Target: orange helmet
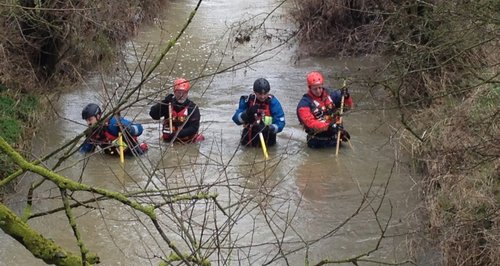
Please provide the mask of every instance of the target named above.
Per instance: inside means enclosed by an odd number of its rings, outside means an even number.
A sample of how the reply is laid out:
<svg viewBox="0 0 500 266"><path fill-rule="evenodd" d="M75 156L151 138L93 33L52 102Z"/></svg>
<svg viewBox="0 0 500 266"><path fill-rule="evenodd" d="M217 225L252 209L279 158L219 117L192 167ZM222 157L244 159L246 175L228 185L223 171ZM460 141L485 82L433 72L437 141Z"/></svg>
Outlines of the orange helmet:
<svg viewBox="0 0 500 266"><path fill-rule="evenodd" d="M308 86L319 85L323 85L324 81L323 75L320 72L316 71L311 71L307 76L307 82Z"/></svg>
<svg viewBox="0 0 500 266"><path fill-rule="evenodd" d="M189 81L183 78L179 78L174 81L174 91L180 90L183 91L188 92L190 88L190 84Z"/></svg>

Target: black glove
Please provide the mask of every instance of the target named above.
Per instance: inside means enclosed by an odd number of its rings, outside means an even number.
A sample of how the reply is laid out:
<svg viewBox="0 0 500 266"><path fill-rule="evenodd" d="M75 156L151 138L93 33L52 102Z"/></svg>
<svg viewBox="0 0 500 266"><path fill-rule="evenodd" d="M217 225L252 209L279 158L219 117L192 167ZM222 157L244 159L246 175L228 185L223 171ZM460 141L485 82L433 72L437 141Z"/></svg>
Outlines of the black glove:
<svg viewBox="0 0 500 266"><path fill-rule="evenodd" d="M333 129L339 130L343 130L343 126L341 124L333 123L330 125Z"/></svg>
<svg viewBox="0 0 500 266"><path fill-rule="evenodd" d="M258 124L258 131L263 133L264 134L265 132L266 134L269 129L269 127L263 123L262 122Z"/></svg>
<svg viewBox="0 0 500 266"><path fill-rule="evenodd" d="M246 122L251 124L255 122L255 114L256 114L258 110L258 106L257 105L253 105L252 107L246 109L246 111L241 114L241 116L242 120Z"/></svg>
<svg viewBox="0 0 500 266"><path fill-rule="evenodd" d="M331 124L330 125L330 126L328 130L331 134L336 134L340 131L343 131L343 126L339 124L333 123Z"/></svg>
<svg viewBox="0 0 500 266"><path fill-rule="evenodd" d="M265 124L261 123L254 123L249 125L250 129L251 127L252 133L253 134L257 134L261 132L264 133L267 128L267 126Z"/></svg>
<svg viewBox="0 0 500 266"><path fill-rule="evenodd" d="M350 134L345 130L343 130L341 136L341 137L343 141L347 141L351 139Z"/></svg>
<svg viewBox="0 0 500 266"><path fill-rule="evenodd" d="M166 96L164 101L167 103L172 102L174 97L174 95L172 94L170 94Z"/></svg>

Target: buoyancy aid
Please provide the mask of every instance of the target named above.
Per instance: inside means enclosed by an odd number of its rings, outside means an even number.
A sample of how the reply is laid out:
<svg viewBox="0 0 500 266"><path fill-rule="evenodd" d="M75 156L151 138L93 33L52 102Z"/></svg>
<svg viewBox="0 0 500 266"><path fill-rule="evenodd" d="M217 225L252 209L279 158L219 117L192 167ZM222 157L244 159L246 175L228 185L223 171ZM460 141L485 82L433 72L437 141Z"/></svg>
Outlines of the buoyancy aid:
<svg viewBox="0 0 500 266"><path fill-rule="evenodd" d="M300 103L299 102L298 113L301 108L300 105L308 109L315 120L321 122L322 125L328 125L335 121L335 122L339 122L340 117L336 113L335 103L330 95L326 90L319 97L314 95L310 92L304 95ZM320 132L318 133L317 129L309 128L307 124L301 122L305 130L309 137L320 138L331 138L330 132ZM300 115L299 118L300 121Z"/></svg>
<svg viewBox="0 0 500 266"><path fill-rule="evenodd" d="M103 150L106 154L113 155L118 155L118 144L117 142L118 136L115 136L109 132L108 128L109 126L109 120L103 124L103 126L96 130L91 136L91 140L95 145L99 145ZM138 142L138 136L131 136L128 133L127 136L124 136L124 146L125 144L124 151L126 152L129 150L128 145L136 146ZM131 141L133 143L127 143Z"/></svg>
<svg viewBox="0 0 500 266"><path fill-rule="evenodd" d="M189 112L188 107L190 106L186 106L181 109L182 110L176 111L175 112L175 108L171 108L172 116L171 114L172 124L172 128L170 128L170 123L169 118L164 119L163 123L162 138L169 141L177 132L182 125L188 120ZM195 136L189 136L182 138L177 138L178 140L183 142L192 140L198 134L195 134Z"/></svg>
<svg viewBox="0 0 500 266"><path fill-rule="evenodd" d="M316 119L327 122L332 122L336 116L335 115L335 106L330 96L328 95L322 95L321 98L315 97L311 97L311 102L309 105L310 110L311 108L311 113L313 114Z"/></svg>
<svg viewBox="0 0 500 266"><path fill-rule="evenodd" d="M273 96L269 95L265 100L266 101L258 101L255 94L250 94L248 97L247 104L247 108L251 108L252 106L257 105L258 107L256 119L257 124L258 123L263 123L266 125L271 125L273 121L270 108L270 103Z"/></svg>
<svg viewBox="0 0 500 266"><path fill-rule="evenodd" d="M319 97L313 97L308 94L310 101L309 107L312 113L316 119L324 121L330 123L334 121L337 123L340 123L340 116L335 112L336 110L334 102L329 94L324 93ZM320 133L319 134L315 132L310 130L304 126L306 130L307 135L307 139L308 145L314 142L313 146L317 147L322 146L330 146L336 144L336 140L337 134L332 134L328 131ZM350 135L345 131L341 131L341 141L347 141L347 139L350 139Z"/></svg>

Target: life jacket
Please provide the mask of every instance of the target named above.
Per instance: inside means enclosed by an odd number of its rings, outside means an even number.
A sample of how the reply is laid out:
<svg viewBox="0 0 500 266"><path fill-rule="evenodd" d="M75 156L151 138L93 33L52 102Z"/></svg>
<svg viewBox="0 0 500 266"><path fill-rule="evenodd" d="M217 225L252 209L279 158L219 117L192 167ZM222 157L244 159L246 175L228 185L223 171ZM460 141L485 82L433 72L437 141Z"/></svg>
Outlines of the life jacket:
<svg viewBox="0 0 500 266"><path fill-rule="evenodd" d="M327 122L333 122L335 119L336 121L340 118L335 114L335 105L331 97L327 93L323 93L320 98L311 96L308 92L309 100L310 100L309 105L312 114L314 115L315 119Z"/></svg>
<svg viewBox="0 0 500 266"><path fill-rule="evenodd" d="M172 137L176 134L180 127L187 121L189 114L188 109L189 105L186 106L177 112L173 107L171 111L172 113L171 118L172 116L172 129L170 129L170 123L169 118L164 119L163 122L162 138L167 141L170 141ZM183 142L189 142L196 139L198 134L193 135L175 139Z"/></svg>
<svg viewBox="0 0 500 266"><path fill-rule="evenodd" d="M271 100L273 96L269 95L263 102L257 100L256 95L251 93L248 97L247 102L247 108L250 108L255 105L258 105L256 120L257 123L264 123L265 125L269 125L273 122L271 114L270 105Z"/></svg>
<svg viewBox="0 0 500 266"><path fill-rule="evenodd" d="M330 123L334 121L337 123L340 123L340 117L336 112L335 105L332 99L329 94L324 92L320 97L314 97L309 94L307 94L309 108L316 119L324 121ZM337 133L332 134L332 131L328 130L327 131L318 133L308 128L304 125L305 130L307 134L307 143L309 147L315 147L313 148L336 146L337 138ZM350 139L350 136L348 132L342 129L341 134L341 142Z"/></svg>
<svg viewBox="0 0 500 266"><path fill-rule="evenodd" d="M91 137L93 143L100 146L106 154L111 155L119 155L119 149L117 141L118 137L111 134L108 129L109 125L109 120L107 120L102 127L97 130ZM124 152L127 152L129 150L128 146L131 145L135 146L138 143L137 136L132 136L128 135L124 137L123 142L124 148ZM127 139L131 140L133 143L127 143Z"/></svg>

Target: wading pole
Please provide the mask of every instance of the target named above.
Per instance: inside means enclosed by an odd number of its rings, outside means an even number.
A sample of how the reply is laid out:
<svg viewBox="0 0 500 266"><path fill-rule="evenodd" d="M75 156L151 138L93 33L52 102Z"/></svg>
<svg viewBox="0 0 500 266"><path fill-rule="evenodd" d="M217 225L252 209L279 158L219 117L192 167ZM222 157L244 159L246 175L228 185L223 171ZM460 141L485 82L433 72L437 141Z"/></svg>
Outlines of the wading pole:
<svg viewBox="0 0 500 266"><path fill-rule="evenodd" d="M172 102L170 102L168 103L169 119L168 117L169 121L169 129L171 135L173 132L173 125L172 110L173 110L172 106Z"/></svg>
<svg viewBox="0 0 500 266"><path fill-rule="evenodd" d="M122 134L123 133L119 132L118 139L119 151L120 161L123 165L124 163L124 152L123 139Z"/></svg>
<svg viewBox="0 0 500 266"><path fill-rule="evenodd" d="M345 93L346 81L344 80L343 84L342 93L340 110L339 117L339 124L342 125L342 118L344 103ZM340 146L341 130L338 130L336 146L336 149L335 156L338 156L339 146Z"/></svg>
<svg viewBox="0 0 500 266"><path fill-rule="evenodd" d="M259 132L259 136L262 149L264 156L267 161L268 158L268 154L267 149L264 138L262 132Z"/></svg>
<svg viewBox="0 0 500 266"><path fill-rule="evenodd" d="M173 117L172 113L173 111L172 102L170 102L168 103L169 119L169 130L170 136L174 135L174 137L176 136L173 131ZM171 148L173 145L174 139L171 139L170 144Z"/></svg>

